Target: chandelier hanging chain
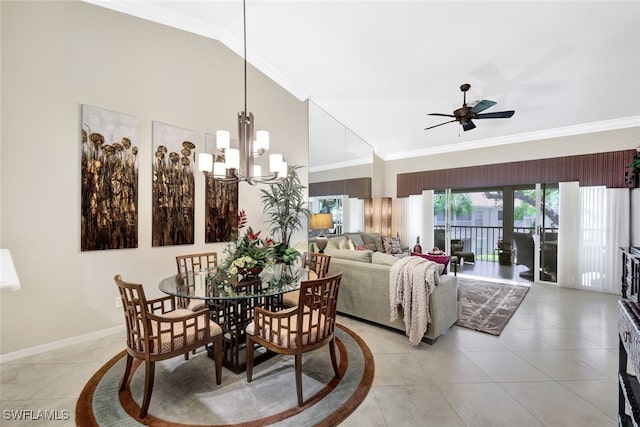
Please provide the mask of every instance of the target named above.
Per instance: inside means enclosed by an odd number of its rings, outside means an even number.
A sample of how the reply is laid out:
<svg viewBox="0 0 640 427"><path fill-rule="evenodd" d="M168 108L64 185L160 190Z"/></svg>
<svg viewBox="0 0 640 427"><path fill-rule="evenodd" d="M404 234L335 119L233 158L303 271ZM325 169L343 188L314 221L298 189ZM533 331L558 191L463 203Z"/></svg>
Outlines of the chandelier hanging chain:
<svg viewBox="0 0 640 427"><path fill-rule="evenodd" d="M243 0L243 47L244 69L244 112L247 112L247 54L247 44L246 39L247 41L246 24L246 0Z"/></svg>
<svg viewBox="0 0 640 427"><path fill-rule="evenodd" d="M245 181L252 185L260 183L269 184L281 182L288 176L287 163L281 154L270 154L269 159L269 175L262 175L262 168L254 163L255 159L264 155L269 148L269 137L267 131L254 132L254 115L247 111L247 45L246 0L243 0L243 32L244 110L238 114L238 131L239 145L238 149L230 148L229 131L216 131L216 147L223 154L216 157L206 152L199 155L198 169L206 176L224 182L236 182Z"/></svg>

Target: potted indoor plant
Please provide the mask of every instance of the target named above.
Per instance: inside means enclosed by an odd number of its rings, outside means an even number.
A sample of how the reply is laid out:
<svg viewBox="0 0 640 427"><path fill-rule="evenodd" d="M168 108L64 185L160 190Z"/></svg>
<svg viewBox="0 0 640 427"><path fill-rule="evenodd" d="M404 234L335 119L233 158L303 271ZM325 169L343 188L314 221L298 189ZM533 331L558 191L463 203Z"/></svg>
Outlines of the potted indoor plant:
<svg viewBox="0 0 640 427"><path fill-rule="evenodd" d="M263 212L267 214L271 227L270 231L271 235L279 237L279 244L276 248L276 255L277 259L286 261L284 257L290 247L290 239L294 231L302 229L309 215L309 210L306 206L306 199L303 191L306 187L301 184L297 171L301 166L289 166L287 177L282 182L274 184L270 184L268 189L261 189L261 199L263 207ZM291 256L295 255L291 250L287 255L287 259L291 260ZM288 263L295 261L296 257Z"/></svg>

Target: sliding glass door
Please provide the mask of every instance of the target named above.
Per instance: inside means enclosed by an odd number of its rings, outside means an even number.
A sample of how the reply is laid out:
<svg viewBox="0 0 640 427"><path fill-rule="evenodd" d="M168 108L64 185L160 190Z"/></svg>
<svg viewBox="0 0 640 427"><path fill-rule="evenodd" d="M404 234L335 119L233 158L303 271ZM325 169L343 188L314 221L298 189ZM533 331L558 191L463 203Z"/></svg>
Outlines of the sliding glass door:
<svg viewBox="0 0 640 427"><path fill-rule="evenodd" d="M557 248L559 225L559 185L533 184L528 186L512 186L467 190L455 190L447 189L435 192L433 199L434 246L447 253L456 256L461 264L458 272L470 275L533 282L557 283Z"/></svg>
<svg viewBox="0 0 640 427"><path fill-rule="evenodd" d="M512 239L514 251L514 261L516 268L520 268L519 277L529 281L557 283L557 255L559 224L559 190L557 184L536 184L531 186L515 188L513 192L513 228Z"/></svg>

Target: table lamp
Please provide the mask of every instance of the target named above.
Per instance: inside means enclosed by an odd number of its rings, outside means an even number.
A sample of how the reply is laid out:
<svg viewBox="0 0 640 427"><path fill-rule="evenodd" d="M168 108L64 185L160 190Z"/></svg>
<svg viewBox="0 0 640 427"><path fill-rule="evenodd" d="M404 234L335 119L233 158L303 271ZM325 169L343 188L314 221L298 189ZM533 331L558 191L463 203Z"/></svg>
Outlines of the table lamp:
<svg viewBox="0 0 640 427"><path fill-rule="evenodd" d="M333 221L332 214L328 213L320 213L316 214L312 214L310 218L310 229L315 230L320 230L320 235L316 238L315 242L318 248L320 253L324 253L324 249L325 249L328 243L328 238L323 234L325 230L333 227Z"/></svg>

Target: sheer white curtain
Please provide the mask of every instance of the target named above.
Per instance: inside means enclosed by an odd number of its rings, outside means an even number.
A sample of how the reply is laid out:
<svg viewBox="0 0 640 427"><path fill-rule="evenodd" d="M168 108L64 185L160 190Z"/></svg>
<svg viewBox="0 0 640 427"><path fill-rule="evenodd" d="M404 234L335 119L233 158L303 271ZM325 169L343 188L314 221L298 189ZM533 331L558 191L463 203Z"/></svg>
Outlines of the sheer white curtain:
<svg viewBox="0 0 640 427"><path fill-rule="evenodd" d="M561 218L559 242L559 258L558 285L562 286L615 294L620 294L621 264L618 247L629 245L629 189L608 189L602 186L580 187L576 193L573 188L567 187L567 200L563 200L563 188L561 184L560 197L560 214ZM574 202L573 208L567 204Z"/></svg>
<svg viewBox="0 0 640 427"><path fill-rule="evenodd" d="M420 236L423 247L424 249L423 234L422 195L413 195L407 198L402 198L394 200L392 215L393 229L398 231L400 234L402 246L413 248L416 241L416 237Z"/></svg>

